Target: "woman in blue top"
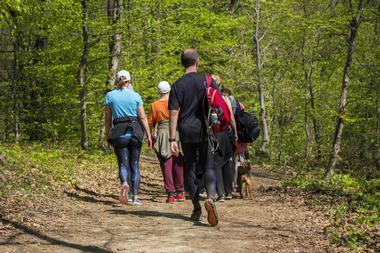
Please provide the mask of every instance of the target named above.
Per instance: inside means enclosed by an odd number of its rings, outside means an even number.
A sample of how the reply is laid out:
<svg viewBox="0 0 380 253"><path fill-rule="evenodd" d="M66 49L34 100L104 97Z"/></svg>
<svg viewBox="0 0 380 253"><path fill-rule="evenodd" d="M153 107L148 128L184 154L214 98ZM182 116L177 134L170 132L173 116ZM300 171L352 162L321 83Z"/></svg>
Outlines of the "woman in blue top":
<svg viewBox="0 0 380 253"><path fill-rule="evenodd" d="M147 138L149 148L152 146L151 136L147 119L143 106L143 102L139 94L129 88L131 78L128 71L122 70L117 73L116 78L116 82L117 88L107 93L104 99L105 111L105 132L107 141L113 146L118 161L119 175L121 186L120 201L124 204L128 204L128 193L131 188L132 196L132 204L139 205L141 203L137 195L140 182L139 159L145 131ZM131 186L129 185L128 180L130 176Z"/></svg>

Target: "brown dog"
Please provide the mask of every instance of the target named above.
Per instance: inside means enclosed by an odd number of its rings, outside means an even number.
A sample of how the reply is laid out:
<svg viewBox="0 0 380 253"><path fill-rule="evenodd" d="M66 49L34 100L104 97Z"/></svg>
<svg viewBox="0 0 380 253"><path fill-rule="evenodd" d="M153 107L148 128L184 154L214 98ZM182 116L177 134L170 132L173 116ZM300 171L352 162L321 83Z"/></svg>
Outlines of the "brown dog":
<svg viewBox="0 0 380 253"><path fill-rule="evenodd" d="M253 196L252 192L253 182L251 176L252 171L252 167L250 163L247 161L243 161L238 168L238 172L237 183L238 186L237 191L239 192L242 199L246 198L251 199L253 200ZM243 195L243 184L245 193L244 198Z"/></svg>

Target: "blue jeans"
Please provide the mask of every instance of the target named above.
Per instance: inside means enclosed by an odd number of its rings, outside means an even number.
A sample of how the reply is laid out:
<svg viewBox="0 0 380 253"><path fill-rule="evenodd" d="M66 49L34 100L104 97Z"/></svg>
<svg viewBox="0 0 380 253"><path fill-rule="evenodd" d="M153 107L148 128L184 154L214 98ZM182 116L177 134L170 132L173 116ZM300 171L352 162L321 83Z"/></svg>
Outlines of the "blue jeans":
<svg viewBox="0 0 380 253"><path fill-rule="evenodd" d="M139 162L142 144L137 138L134 137L130 138L122 137L113 141L114 151L117 157L119 170L119 178L121 183L127 182L131 181L130 186L131 186L131 190L133 194L137 194L141 178L139 168Z"/></svg>

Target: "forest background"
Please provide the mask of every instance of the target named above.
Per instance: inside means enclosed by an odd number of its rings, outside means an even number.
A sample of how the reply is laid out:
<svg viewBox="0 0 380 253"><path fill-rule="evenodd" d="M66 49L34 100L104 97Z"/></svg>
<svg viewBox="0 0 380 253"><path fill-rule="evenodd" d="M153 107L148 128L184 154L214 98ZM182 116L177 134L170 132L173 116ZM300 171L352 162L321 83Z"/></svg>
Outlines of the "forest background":
<svg viewBox="0 0 380 253"><path fill-rule="evenodd" d="M283 183L284 187L298 187L304 190L342 197L344 201L338 203L332 224L336 227L345 226L345 233L334 233L335 240L353 244L370 243L371 237L364 231L379 222L380 173L380 2L376 0L196 0L167 0L163 1L149 0L2 0L0 6L0 156L8 165L3 172L2 195L14 188L33 184L27 180L18 183L5 179L17 174L19 179L29 173L26 165L21 171L18 166L28 160L41 163L51 161L42 157L53 156L59 149L69 149L72 154L81 153L105 156L103 130L103 98L106 91L112 89L116 71L123 69L131 71L134 89L143 97L146 110L157 97L156 86L159 81L166 80L172 83L183 74L178 57L184 48L193 47L201 54L201 72L211 72L222 76L223 86L231 89L234 96L259 117L261 124L261 137L252 145L253 163L276 166L294 175ZM71 171L49 169L55 179L71 181ZM345 217L354 212L358 218L349 221Z"/></svg>

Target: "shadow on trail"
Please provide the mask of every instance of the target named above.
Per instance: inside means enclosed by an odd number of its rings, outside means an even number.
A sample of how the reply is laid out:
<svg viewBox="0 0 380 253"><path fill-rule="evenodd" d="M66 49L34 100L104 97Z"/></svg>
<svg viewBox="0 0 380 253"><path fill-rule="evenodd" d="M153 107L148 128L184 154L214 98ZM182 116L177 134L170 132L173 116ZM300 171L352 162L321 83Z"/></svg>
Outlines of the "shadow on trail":
<svg viewBox="0 0 380 253"><path fill-rule="evenodd" d="M161 191L162 193L164 187L163 184L156 183L152 182L143 181L142 183L141 181L141 186L147 187L147 188L149 187L157 191ZM161 178L160 183L162 180ZM162 190L160 190L161 188Z"/></svg>
<svg viewBox="0 0 380 253"><path fill-rule="evenodd" d="M146 217L163 217L172 219L176 219L193 222L190 217L175 213L171 213L154 211L140 210L142 211L130 211L115 209L111 209L113 210L106 210L109 212L113 214L122 215L132 215L137 216L141 218Z"/></svg>
<svg viewBox="0 0 380 253"><path fill-rule="evenodd" d="M143 194L148 195L152 197L167 197L167 194L164 193L164 191L156 188L152 188L141 185L139 190L139 194Z"/></svg>
<svg viewBox="0 0 380 253"><path fill-rule="evenodd" d="M75 188L75 190L85 193L89 195L95 196L98 197L110 198L117 199L118 197L118 196L111 194L103 194L95 192L95 191L80 187L81 186L76 185Z"/></svg>
<svg viewBox="0 0 380 253"><path fill-rule="evenodd" d="M250 221L232 221L227 223L230 228L237 228L235 229L246 228L252 228L264 230L271 232L274 231L283 232L287 232L292 234L296 234L298 232L295 230L289 229L276 226L266 226L259 224L251 224Z"/></svg>
<svg viewBox="0 0 380 253"><path fill-rule="evenodd" d="M110 194L99 194L93 191L83 188L76 187L75 189L79 191L88 194L86 195L82 195L77 192L74 192L65 190L64 193L69 197L77 199L75 200L91 203L96 203L106 205L114 206L119 203L118 198L118 196ZM162 190L158 190L157 188L152 188L144 186L143 186L139 189L140 194L146 195L146 197L140 198L146 200L153 202L161 202L162 198L166 196L166 194L164 194ZM99 199L100 198L111 198L115 200L116 201ZM152 187L154 187L154 184L151 184Z"/></svg>
<svg viewBox="0 0 380 253"><path fill-rule="evenodd" d="M19 242L15 242L16 238L24 233L20 232L18 233L13 235L9 237L8 238L8 239L2 242L0 242L0 245L21 245L23 244Z"/></svg>
<svg viewBox="0 0 380 253"><path fill-rule="evenodd" d="M139 193L139 194L146 195L146 200L149 200L153 202L161 202L162 200L162 198L167 197L167 194L165 194L163 185L151 182L143 182L140 184Z"/></svg>
<svg viewBox="0 0 380 253"><path fill-rule="evenodd" d="M15 228L33 236L46 241L53 245L57 245L75 249L79 250L83 252L100 253L112 253L114 252L97 246L85 245L78 244L65 241L51 237L41 232L22 224L2 217L0 215L0 220L2 223L11 225Z"/></svg>
<svg viewBox="0 0 380 253"><path fill-rule="evenodd" d="M141 154L140 157L141 161L144 162L151 163L149 164L159 165L159 162L157 158L153 155L147 155Z"/></svg>
<svg viewBox="0 0 380 253"><path fill-rule="evenodd" d="M104 200L100 200L94 197L90 196L82 196L75 192L70 192L65 190L64 193L68 196L74 198L76 198L78 200L91 203L101 203L106 205L110 205L112 206L118 203L114 201Z"/></svg>
<svg viewBox="0 0 380 253"><path fill-rule="evenodd" d="M112 210L106 210L109 212L113 214L122 215L132 215L137 216L141 218L148 217L163 217L173 219L177 219L187 221L193 223L194 226L204 226L208 227L211 225L196 221L193 221L190 217L175 213L171 213L154 211L148 211L144 210L138 211L130 211L114 209Z"/></svg>

